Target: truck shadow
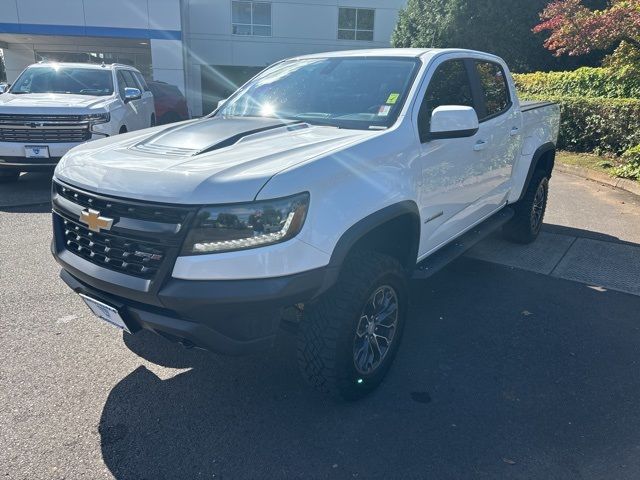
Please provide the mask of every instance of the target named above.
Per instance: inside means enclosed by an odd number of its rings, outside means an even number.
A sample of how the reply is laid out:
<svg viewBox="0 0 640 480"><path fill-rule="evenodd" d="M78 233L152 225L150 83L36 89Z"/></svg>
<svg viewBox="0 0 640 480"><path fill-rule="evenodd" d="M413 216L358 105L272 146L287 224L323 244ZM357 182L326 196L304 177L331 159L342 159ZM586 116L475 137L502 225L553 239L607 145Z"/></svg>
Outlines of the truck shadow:
<svg viewBox="0 0 640 480"><path fill-rule="evenodd" d="M403 344L391 374L376 393L357 403L338 403L318 395L304 385L297 372L291 334L286 334L270 352L254 357L226 358L199 351L186 351L148 333L125 337L126 346L152 363L188 371L172 371L162 378L143 366L133 371L112 389L103 410L99 428L103 460L116 479L229 478L584 478L598 477L637 478L640 413L638 409L640 343L640 297L609 291L597 291L584 285L464 258L428 281L412 282L413 302Z"/></svg>
<svg viewBox="0 0 640 480"><path fill-rule="evenodd" d="M0 183L0 212L4 211L15 213L42 213L50 211L51 185L52 172L35 172L22 174L17 182L5 184Z"/></svg>

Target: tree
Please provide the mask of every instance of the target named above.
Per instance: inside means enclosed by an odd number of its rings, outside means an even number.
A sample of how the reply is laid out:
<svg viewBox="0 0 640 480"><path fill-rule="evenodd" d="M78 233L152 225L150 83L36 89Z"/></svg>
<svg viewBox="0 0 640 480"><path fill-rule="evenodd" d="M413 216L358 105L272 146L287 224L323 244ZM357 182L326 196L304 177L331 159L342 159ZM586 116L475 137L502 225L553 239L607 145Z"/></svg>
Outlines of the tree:
<svg viewBox="0 0 640 480"><path fill-rule="evenodd" d="M620 46L623 42L632 48L640 51L640 0L614 0L603 10L592 10L582 4L581 0L557 0L552 2L544 9L540 15L542 22L534 28L534 32L551 31L551 35L545 42L545 46L557 56L565 54L576 56L587 54L594 50L601 50Z"/></svg>
<svg viewBox="0 0 640 480"><path fill-rule="evenodd" d="M513 70L523 72L536 70L571 69L581 65L596 65L602 59L602 54L592 54L579 60L572 58L554 58L544 47L544 35L533 33L532 29L539 21L539 13L547 4L548 0L409 0L405 9L400 12L396 26L392 36L392 45L398 47L448 47L469 48L494 53L505 59ZM597 4L604 4L604 0L591 0Z"/></svg>

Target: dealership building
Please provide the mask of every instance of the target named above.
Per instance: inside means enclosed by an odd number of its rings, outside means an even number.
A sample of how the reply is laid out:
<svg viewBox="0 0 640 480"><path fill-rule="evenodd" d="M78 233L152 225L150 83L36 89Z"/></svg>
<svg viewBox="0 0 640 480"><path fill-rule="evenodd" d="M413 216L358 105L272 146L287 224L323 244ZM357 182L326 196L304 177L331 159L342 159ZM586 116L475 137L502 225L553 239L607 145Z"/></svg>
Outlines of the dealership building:
<svg viewBox="0 0 640 480"><path fill-rule="evenodd" d="M186 95L191 112L195 115L208 114L219 99L224 98L240 84L266 66L282 58L311 53L344 49L388 47L399 9L403 7L407 0L284 0L262 1L232 0L1 0L0 5L0 47L3 52L8 83L13 82L25 66L41 60L122 63L134 65L148 78L177 85Z"/></svg>

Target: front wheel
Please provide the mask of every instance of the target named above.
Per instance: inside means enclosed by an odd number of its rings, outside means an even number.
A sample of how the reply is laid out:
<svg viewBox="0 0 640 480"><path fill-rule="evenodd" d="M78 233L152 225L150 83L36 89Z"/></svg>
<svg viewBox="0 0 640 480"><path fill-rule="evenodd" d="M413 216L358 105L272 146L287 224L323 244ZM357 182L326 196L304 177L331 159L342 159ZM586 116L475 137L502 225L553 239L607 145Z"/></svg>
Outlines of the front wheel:
<svg viewBox="0 0 640 480"><path fill-rule="evenodd" d="M543 171L536 171L533 176L525 194L521 200L514 205L515 215L504 227L503 231L506 238L516 243L527 244L532 242L537 238L542 226L548 198L549 179L547 173Z"/></svg>
<svg viewBox="0 0 640 480"><path fill-rule="evenodd" d="M382 381L391 366L401 340L407 309L407 280L405 272L397 260L389 256L373 252L363 252L352 256L345 263L337 284L315 302L306 306L298 335L298 361L301 372L308 382L317 389L342 399L353 400L360 398L374 390Z"/></svg>

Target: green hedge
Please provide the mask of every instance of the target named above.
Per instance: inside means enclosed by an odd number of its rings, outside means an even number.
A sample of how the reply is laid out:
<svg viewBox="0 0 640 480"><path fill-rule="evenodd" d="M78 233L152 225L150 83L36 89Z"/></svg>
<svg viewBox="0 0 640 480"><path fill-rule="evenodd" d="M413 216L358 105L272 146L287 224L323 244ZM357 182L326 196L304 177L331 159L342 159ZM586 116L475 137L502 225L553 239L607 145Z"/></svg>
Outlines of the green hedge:
<svg viewBox="0 0 640 480"><path fill-rule="evenodd" d="M640 99L586 98L541 96L537 95L522 95L520 100L547 100L556 102L561 105L561 122L558 148L578 152L594 152L600 154L612 154L619 155L632 147L640 145Z"/></svg>
<svg viewBox="0 0 640 480"><path fill-rule="evenodd" d="M544 95L578 97L629 98L640 98L640 74L629 68L594 68L584 67L574 71L552 72L539 72L527 74L513 74L519 93L523 95Z"/></svg>
<svg viewBox="0 0 640 480"><path fill-rule="evenodd" d="M620 177L640 180L640 145L629 149L622 156L622 160L626 162L623 165L619 166L614 169L614 174Z"/></svg>

